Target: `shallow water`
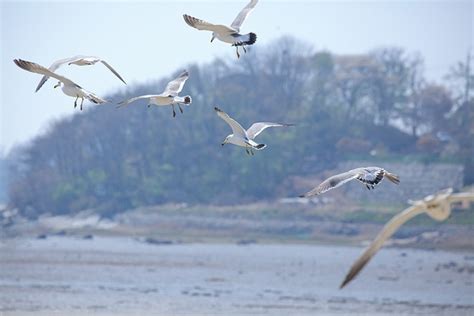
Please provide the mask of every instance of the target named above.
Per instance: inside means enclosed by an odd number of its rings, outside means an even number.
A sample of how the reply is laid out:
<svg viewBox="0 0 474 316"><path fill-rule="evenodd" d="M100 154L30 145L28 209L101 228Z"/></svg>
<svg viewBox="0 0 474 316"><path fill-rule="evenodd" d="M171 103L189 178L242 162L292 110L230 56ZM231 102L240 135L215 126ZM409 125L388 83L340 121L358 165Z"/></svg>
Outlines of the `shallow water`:
<svg viewBox="0 0 474 316"><path fill-rule="evenodd" d="M397 315L418 313L456 315L474 315L474 253L415 250L411 249L383 249L357 278L343 290L337 289L352 263L361 253L363 248L319 245L267 245L201 244L151 245L129 238L109 238L97 237L91 240L68 237L51 237L43 240L29 239L3 241L0 250L0 315L144 315L304 315L357 313L362 314L392 314Z"/></svg>

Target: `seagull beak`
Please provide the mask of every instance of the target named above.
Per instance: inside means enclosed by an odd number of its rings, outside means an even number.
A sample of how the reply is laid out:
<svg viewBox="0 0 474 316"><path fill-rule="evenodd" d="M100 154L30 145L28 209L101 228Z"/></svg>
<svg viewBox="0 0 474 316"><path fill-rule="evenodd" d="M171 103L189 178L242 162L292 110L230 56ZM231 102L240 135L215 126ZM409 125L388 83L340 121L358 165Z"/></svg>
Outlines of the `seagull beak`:
<svg viewBox="0 0 474 316"><path fill-rule="evenodd" d="M221 146L224 146L225 144L225 142L221 143Z"/></svg>

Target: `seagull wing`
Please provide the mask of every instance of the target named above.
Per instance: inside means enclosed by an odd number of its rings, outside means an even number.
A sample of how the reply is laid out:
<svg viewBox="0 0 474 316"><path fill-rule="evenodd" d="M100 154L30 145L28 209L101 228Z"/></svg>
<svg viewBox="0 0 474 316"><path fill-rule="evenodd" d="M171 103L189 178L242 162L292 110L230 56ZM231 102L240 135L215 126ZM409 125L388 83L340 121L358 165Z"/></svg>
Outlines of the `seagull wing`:
<svg viewBox="0 0 474 316"><path fill-rule="evenodd" d="M321 194L335 188L340 186L347 182L356 178L360 176L358 169L354 169L347 172L332 176L324 181L314 189L300 196L301 197L308 197Z"/></svg>
<svg viewBox="0 0 474 316"><path fill-rule="evenodd" d="M234 135L238 135L243 137L245 138L247 137L246 132L240 124L229 116L229 115L220 109L216 107L214 108L216 112L218 116L224 120L232 129Z"/></svg>
<svg viewBox="0 0 474 316"><path fill-rule="evenodd" d="M100 59L101 63L105 65L109 70L125 84L127 83L124 80L114 68L104 60Z"/></svg>
<svg viewBox="0 0 474 316"><path fill-rule="evenodd" d="M247 17L252 11L258 2L258 0L251 0L241 11L234 20L231 25L231 28L235 29L238 33L240 31L240 27Z"/></svg>
<svg viewBox="0 0 474 316"><path fill-rule="evenodd" d="M143 96L139 96L131 98L127 100L122 101L117 104L119 104L118 107L121 107L129 105L131 103L141 99L149 99L154 97L158 97L161 95L141 95Z"/></svg>
<svg viewBox="0 0 474 316"><path fill-rule="evenodd" d="M383 245L385 241L391 237L395 233L399 227L412 218L426 211L423 204L418 204L410 207L406 209L400 213L394 216L383 228L367 249L364 252L355 262L346 276L340 287L341 288L348 284L351 280L355 278L358 274L364 267Z"/></svg>
<svg viewBox="0 0 474 316"><path fill-rule="evenodd" d="M183 71L177 78L173 80L168 83L165 90L162 94L162 95L171 96L177 96L182 90L186 81L189 77L189 73L187 71Z"/></svg>
<svg viewBox="0 0 474 316"><path fill-rule="evenodd" d="M231 34L236 33L238 32L234 29L224 25L211 24L211 23L204 21L188 15L184 14L183 17L186 23L190 26L199 30L205 30L215 32L221 34Z"/></svg>
<svg viewBox="0 0 474 316"><path fill-rule="evenodd" d="M77 60L81 58L83 58L83 56L77 55L79 56L75 56L63 59L58 60L53 63L48 69L49 70L52 72L54 72L63 65ZM49 78L50 77L46 75L42 77L36 88L35 92L39 91L39 90Z"/></svg>
<svg viewBox="0 0 474 316"><path fill-rule="evenodd" d="M49 77L52 77L64 83L65 84L71 84L79 87L81 87L69 79L65 77L59 75L40 65L33 62L27 61L20 59L15 59L14 62L16 65L23 69L31 72L40 74L45 75Z"/></svg>
<svg viewBox="0 0 474 316"><path fill-rule="evenodd" d="M253 139L259 135L262 131L270 127L283 127L292 126L292 124L286 124L267 122L259 122L252 124L252 126L247 130L247 134L249 139Z"/></svg>

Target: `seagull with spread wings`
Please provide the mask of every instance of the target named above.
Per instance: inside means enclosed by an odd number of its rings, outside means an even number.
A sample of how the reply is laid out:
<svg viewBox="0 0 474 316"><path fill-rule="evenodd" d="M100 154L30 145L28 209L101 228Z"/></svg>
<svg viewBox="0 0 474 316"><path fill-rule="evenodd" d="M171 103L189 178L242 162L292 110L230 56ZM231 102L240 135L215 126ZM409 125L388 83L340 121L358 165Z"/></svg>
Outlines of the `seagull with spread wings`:
<svg viewBox="0 0 474 316"><path fill-rule="evenodd" d="M217 24L213 24L185 14L183 16L186 23L190 26L200 30L212 31L211 43L216 38L223 42L228 43L236 47L236 53L238 58L240 57L239 50L240 45L246 53L245 45L253 45L256 41L257 37L255 33L251 32L247 34L240 34L240 28L242 24L257 4L258 0L251 0L242 10L233 21L230 27L225 25Z"/></svg>
<svg viewBox="0 0 474 316"><path fill-rule="evenodd" d="M214 107L215 110L218 116L226 122L231 128L233 133L227 136L221 145L223 146L227 143L233 144L242 147L246 149L247 154L252 155L254 154L253 149L260 150L264 149L267 146L264 144L259 144L254 141L254 138L258 136L261 132L267 128L272 127L285 127L294 125L292 124L286 124L267 122L259 122L252 124L249 129L245 130L239 123L232 118L226 113L217 107Z"/></svg>
<svg viewBox="0 0 474 316"><path fill-rule="evenodd" d="M331 177L322 182L322 183L312 190L300 196L301 197L309 197L321 194L338 187L350 181L355 179L365 185L369 190L374 189L376 185L380 183L383 179L385 177L393 183L397 184L400 182L398 176L394 174L388 172L382 168L378 167L367 167L363 168L357 168Z"/></svg>
<svg viewBox="0 0 474 316"><path fill-rule="evenodd" d="M54 72L58 69L64 64L73 65L71 64L82 66L89 65L93 65L100 61L103 64L117 77L124 83L127 84L124 80L113 67L104 60L98 57L78 55L73 57L63 59L55 61L48 69L52 72ZM49 76L45 75L41 79L35 91L36 93L40 89L49 78Z"/></svg>
<svg viewBox="0 0 474 316"><path fill-rule="evenodd" d="M192 103L192 99L189 95L182 97L178 95L182 90L186 81L189 77L189 73L187 71L183 71L177 78L169 82L166 87L163 93L156 95L145 95L136 97L123 101L119 103L119 107L126 106L131 103L140 99L148 99L148 108L152 105L160 106L164 106L171 105L173 110L173 117L176 117L175 107L173 106L178 105L180 112L183 113L183 109L181 107L181 103L188 106Z"/></svg>
<svg viewBox="0 0 474 316"><path fill-rule="evenodd" d="M411 206L395 216L387 223L365 251L355 262L346 276L340 287L342 288L355 278L365 266L391 236L405 223L417 215L424 213L428 214L430 217L438 221L444 221L450 216L451 210L451 203L460 203L458 202L468 203L474 200L474 193L460 193L452 194L452 189L446 189L436 194L425 197L424 200L412 202L412 206Z"/></svg>
<svg viewBox="0 0 474 316"><path fill-rule="evenodd" d="M76 98L74 104L74 108L76 108L78 99L81 99L80 110L82 110L83 102L85 98L92 102L96 104L100 104L108 102L92 93L87 91L77 84L71 80L67 78L57 74L42 66L33 62L27 61L20 59L15 59L14 62L17 66L27 71L40 74L57 79L58 83L53 87L56 88L61 86L63 93L69 96Z"/></svg>

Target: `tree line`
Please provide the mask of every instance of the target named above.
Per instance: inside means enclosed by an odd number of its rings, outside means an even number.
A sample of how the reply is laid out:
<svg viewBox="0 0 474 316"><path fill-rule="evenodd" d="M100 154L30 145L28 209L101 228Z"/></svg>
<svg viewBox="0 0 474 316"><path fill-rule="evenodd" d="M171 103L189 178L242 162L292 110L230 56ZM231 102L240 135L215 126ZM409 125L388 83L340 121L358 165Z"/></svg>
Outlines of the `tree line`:
<svg viewBox="0 0 474 316"><path fill-rule="evenodd" d="M19 209L23 214L33 217L45 212L59 214L91 209L106 215L141 206L172 202L230 204L298 195L288 179L332 168L340 161L351 159L392 160L400 158L427 161L451 161L465 164L465 184L474 183L474 123L470 60L455 65L447 75L445 84L433 83L424 78L422 57L399 48L383 48L359 55L338 55L325 51L314 51L308 44L287 36L265 47L254 49L239 60L219 58L205 65L186 65L190 75L183 92L193 97L193 103L173 120L170 108L147 108L143 102L118 110L114 105L92 106L87 111L53 122L45 133L11 151L8 157L10 167L8 189L9 206ZM217 105L247 127L256 121L273 121L297 124L286 129L272 130L259 136L259 142L269 144L266 149L249 158L241 148L219 145L231 130L212 110ZM120 101L131 95L152 94L162 90L171 76L153 82L135 86L108 96L107 100Z"/></svg>

